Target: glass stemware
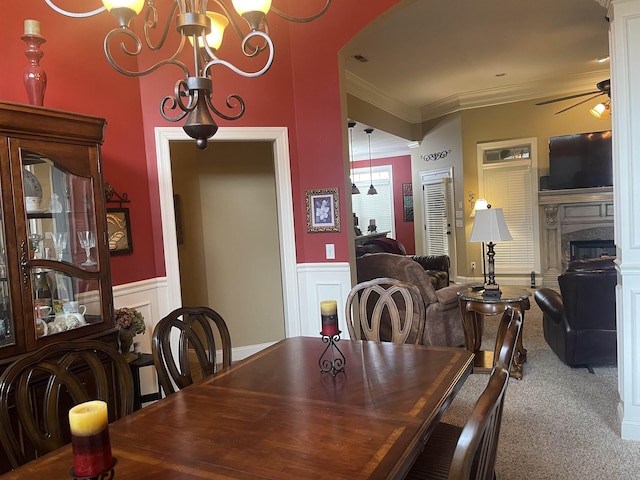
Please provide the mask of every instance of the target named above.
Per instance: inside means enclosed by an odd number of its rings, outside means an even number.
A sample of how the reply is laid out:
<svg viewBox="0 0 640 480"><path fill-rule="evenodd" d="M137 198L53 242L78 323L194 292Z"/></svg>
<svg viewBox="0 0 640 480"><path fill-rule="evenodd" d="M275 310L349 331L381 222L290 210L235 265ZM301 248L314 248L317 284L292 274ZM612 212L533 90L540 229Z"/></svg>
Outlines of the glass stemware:
<svg viewBox="0 0 640 480"><path fill-rule="evenodd" d="M49 235L53 243L57 261L61 262L63 259L63 254L67 246L68 240L68 232L55 232L57 233L48 232Z"/></svg>
<svg viewBox="0 0 640 480"><path fill-rule="evenodd" d="M90 258L90 254L91 248L95 247L95 237L93 231L79 231L78 234L80 245L85 250L86 256L86 261L80 265L87 266L93 266L97 263Z"/></svg>

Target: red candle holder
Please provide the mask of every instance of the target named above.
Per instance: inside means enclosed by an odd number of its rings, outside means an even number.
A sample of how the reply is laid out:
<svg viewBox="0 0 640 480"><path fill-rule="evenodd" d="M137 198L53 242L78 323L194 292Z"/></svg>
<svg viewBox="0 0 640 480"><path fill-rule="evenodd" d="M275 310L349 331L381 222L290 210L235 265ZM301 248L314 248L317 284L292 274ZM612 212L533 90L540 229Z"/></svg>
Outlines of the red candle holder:
<svg viewBox="0 0 640 480"><path fill-rule="evenodd" d="M21 35L21 39L28 45L24 55L29 59L30 63L24 70L23 79L29 102L32 105L43 106L44 98L47 82L47 78L46 73L39 63L44 54L40 49L41 45L46 42L46 38L38 34L28 34Z"/></svg>
<svg viewBox="0 0 640 480"><path fill-rule="evenodd" d="M332 335L327 335L321 333L323 342L327 344L319 359L319 364L321 373L330 373L335 377L340 372L344 371L346 362L345 357L337 345L337 343L340 339L341 330L337 330L336 334Z"/></svg>

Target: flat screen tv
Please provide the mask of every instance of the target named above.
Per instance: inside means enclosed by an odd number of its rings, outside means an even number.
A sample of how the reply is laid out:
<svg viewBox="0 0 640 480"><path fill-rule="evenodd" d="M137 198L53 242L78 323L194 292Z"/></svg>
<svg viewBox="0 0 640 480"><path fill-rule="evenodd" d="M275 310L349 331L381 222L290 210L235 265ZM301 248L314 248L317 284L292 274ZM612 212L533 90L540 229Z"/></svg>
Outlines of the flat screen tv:
<svg viewBox="0 0 640 480"><path fill-rule="evenodd" d="M549 188L553 190L613 186L611 130L609 131L586 133L562 136L550 137L549 144Z"/></svg>

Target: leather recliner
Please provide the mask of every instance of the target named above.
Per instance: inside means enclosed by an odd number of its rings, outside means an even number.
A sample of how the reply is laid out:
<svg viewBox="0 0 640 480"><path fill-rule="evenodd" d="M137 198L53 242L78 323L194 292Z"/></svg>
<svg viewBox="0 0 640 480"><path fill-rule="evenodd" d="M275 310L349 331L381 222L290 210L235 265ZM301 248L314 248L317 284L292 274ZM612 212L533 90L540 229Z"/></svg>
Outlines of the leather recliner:
<svg viewBox="0 0 640 480"><path fill-rule="evenodd" d="M543 312L543 330L545 339L556 355L566 364L572 367L585 366L592 372L592 365L617 364L616 304L615 299L615 289L617 282L617 274L614 263L615 257L601 257L597 258L570 262L568 270L557 278L561 294L547 288L540 288L533 296Z"/></svg>

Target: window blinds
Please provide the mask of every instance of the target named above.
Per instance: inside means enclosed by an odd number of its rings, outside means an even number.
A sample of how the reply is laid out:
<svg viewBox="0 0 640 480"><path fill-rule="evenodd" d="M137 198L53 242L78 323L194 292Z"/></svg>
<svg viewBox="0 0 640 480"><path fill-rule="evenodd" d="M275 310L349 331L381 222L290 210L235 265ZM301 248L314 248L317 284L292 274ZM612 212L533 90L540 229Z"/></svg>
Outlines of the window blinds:
<svg viewBox="0 0 640 480"><path fill-rule="evenodd" d="M447 204L449 178L444 178L438 181L423 184L423 192L425 219L425 234L427 251L426 255L449 255L448 240L448 231Z"/></svg>
<svg viewBox="0 0 640 480"><path fill-rule="evenodd" d="M393 191L391 177L391 166L385 166L383 167L377 167L372 171L373 175L373 181L370 176L368 168L358 169L354 169L352 181L356 184L361 193L356 195L352 195L352 209L359 220L359 227L364 235L367 233L367 228L371 219L375 219L378 232L390 231L389 237L395 238L395 230L393 208ZM372 181L378 193L377 195L367 195L366 193Z"/></svg>
<svg viewBox="0 0 640 480"><path fill-rule="evenodd" d="M513 241L495 243L495 267L497 272L504 273L528 273L535 269L535 260L534 229L531 206L533 201L531 182L531 169L529 164L522 164L517 163L505 163L496 167L484 168L484 196L490 200L490 204L496 208L502 208L509 231L513 237Z"/></svg>

